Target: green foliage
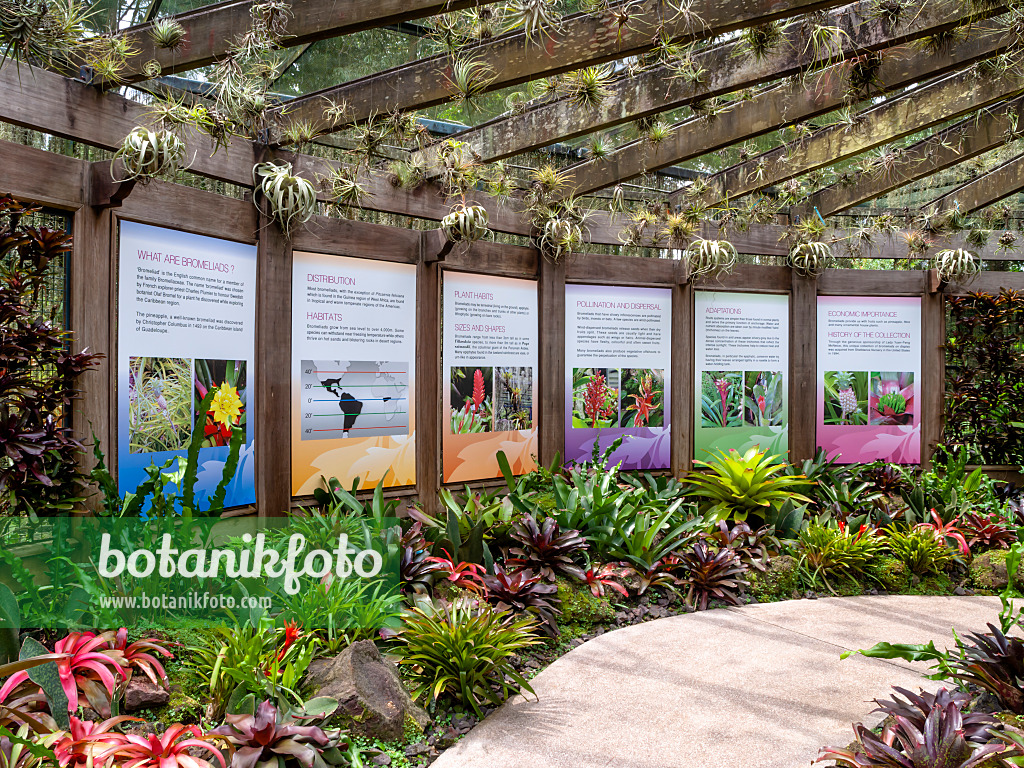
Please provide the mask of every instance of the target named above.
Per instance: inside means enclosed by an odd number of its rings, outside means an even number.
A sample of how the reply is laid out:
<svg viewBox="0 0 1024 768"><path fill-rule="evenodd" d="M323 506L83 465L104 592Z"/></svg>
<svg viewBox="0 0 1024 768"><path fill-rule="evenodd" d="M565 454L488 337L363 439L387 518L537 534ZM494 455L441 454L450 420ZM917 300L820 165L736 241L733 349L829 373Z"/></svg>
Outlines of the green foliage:
<svg viewBox="0 0 1024 768"><path fill-rule="evenodd" d="M250 697L277 701L281 707L302 706L302 679L313 657L315 645L311 637L303 637L289 643L287 634L246 623L237 628L218 628L211 634L202 636L199 644L190 648L187 665L205 682L209 703L209 714L217 720L226 712L237 712L243 701Z"/></svg>
<svg viewBox="0 0 1024 768"><path fill-rule="evenodd" d="M847 528L812 523L799 534L797 550L800 554L800 570L810 584L824 586L834 593L838 583L855 581L870 575L869 568L882 551L883 543L875 530L867 529L854 532Z"/></svg>
<svg viewBox="0 0 1024 768"><path fill-rule="evenodd" d="M432 616L417 608L411 611L399 639L404 646L404 654L399 663L406 671L406 676L413 686L412 695L416 699L426 698L432 705L441 697L448 697L471 708L480 717L484 705L499 705L519 688L534 694L528 682L512 668L511 661L515 654L538 643L535 619L528 617L513 617L510 613L484 609L477 610L462 604L446 607Z"/></svg>
<svg viewBox="0 0 1024 768"><path fill-rule="evenodd" d="M1020 354L1020 328L1024 318L1024 292L1003 289L998 295L980 292L948 298L947 315L945 410L945 436L949 442L968 447L975 464L1020 465L1024 462L1024 399L1020 395L1024 376L1024 361Z"/></svg>
<svg viewBox="0 0 1024 768"><path fill-rule="evenodd" d="M781 555L773 558L764 572L753 570L749 571L746 576L749 586L749 593L760 602L770 602L788 599L799 589L800 584L798 562L795 558L787 555Z"/></svg>
<svg viewBox="0 0 1024 768"><path fill-rule="evenodd" d="M583 584L577 581L561 578L556 579L557 595L561 603L561 615L559 620L560 624L587 627L614 619L615 611L609 597L597 597Z"/></svg>
<svg viewBox="0 0 1024 768"><path fill-rule="evenodd" d="M871 565L868 570L870 577L888 592L899 593L906 591L910 585L911 573L902 560L888 555L884 555Z"/></svg>
<svg viewBox="0 0 1024 768"><path fill-rule="evenodd" d="M698 461L694 463L709 470L708 474L692 473L687 479L692 494L708 501L708 513L712 518L744 521L751 512L764 518L774 507L779 507L787 501L810 501L795 490L803 477L784 474L785 463L776 463L776 457L767 455L754 447L741 455L738 451L720 452L709 462Z"/></svg>
<svg viewBox="0 0 1024 768"><path fill-rule="evenodd" d="M612 557L627 563L642 573L650 571L669 554L686 546L705 524L704 519L695 513L686 517L679 514L683 504L682 498L660 511L649 509L637 510L634 514L622 516L595 535L595 546Z"/></svg>
<svg viewBox="0 0 1024 768"><path fill-rule="evenodd" d="M916 527L906 532L894 529L889 530L885 542L887 549L914 574L920 576L943 573L951 564L957 560L955 552L947 545L945 539L930 528Z"/></svg>

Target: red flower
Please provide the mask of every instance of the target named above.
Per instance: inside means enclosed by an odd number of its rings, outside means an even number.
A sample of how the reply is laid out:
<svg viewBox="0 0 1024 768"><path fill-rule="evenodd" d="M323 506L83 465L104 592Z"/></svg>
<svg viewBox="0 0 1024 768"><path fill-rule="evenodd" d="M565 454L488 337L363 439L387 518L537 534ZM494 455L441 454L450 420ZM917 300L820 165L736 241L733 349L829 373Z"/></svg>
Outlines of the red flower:
<svg viewBox="0 0 1024 768"><path fill-rule="evenodd" d="M606 404L607 396L609 390L605 382L604 374L595 374L590 379L586 387L584 395L584 414L592 423L592 427L596 428L599 418L611 418L614 414L614 409Z"/></svg>
<svg viewBox="0 0 1024 768"><path fill-rule="evenodd" d="M476 369L474 373L474 382L472 398L473 400L474 411L480 407L483 402L485 397L484 380L482 372L480 369Z"/></svg>

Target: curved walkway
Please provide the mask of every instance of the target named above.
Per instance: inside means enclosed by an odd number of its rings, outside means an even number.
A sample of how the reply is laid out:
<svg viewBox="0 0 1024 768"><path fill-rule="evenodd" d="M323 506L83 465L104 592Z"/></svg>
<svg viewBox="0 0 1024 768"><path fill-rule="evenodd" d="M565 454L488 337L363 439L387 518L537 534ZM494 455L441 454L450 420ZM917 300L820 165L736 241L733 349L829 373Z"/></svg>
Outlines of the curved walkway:
<svg viewBox="0 0 1024 768"><path fill-rule="evenodd" d="M762 604L683 615L625 628L597 637L557 660L532 681L540 700L518 698L507 703L433 763L434 768L790 768L810 765L822 745L847 745L852 739L851 722L876 723L871 699L886 696L891 685L935 689L939 684L920 677L927 665L853 657L841 662L840 651L868 647L879 641L917 643L935 639L937 646L952 645L951 625L959 632L980 630L997 621L1000 604L996 597L863 596Z"/></svg>

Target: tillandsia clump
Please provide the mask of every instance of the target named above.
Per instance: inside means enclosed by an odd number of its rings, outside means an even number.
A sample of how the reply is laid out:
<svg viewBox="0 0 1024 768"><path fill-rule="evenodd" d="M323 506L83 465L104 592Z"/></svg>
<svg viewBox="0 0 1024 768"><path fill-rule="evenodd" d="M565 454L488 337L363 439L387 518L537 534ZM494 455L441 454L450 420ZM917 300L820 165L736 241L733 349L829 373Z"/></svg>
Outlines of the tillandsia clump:
<svg viewBox="0 0 1024 768"><path fill-rule="evenodd" d="M934 266L941 280L950 283L954 282L963 284L968 283L975 279L981 270L980 262L975 254L965 249L946 249L936 253L934 257Z"/></svg>
<svg viewBox="0 0 1024 768"><path fill-rule="evenodd" d="M816 277L823 273L832 257L832 250L829 244L818 241L797 243L791 250L788 258L790 267L800 276L809 278Z"/></svg>
<svg viewBox="0 0 1024 768"><path fill-rule="evenodd" d="M736 248L730 242L723 240L707 240L698 238L689 245L684 252L683 256L692 277L717 277L730 273L736 263L738 256Z"/></svg>
<svg viewBox="0 0 1024 768"><path fill-rule="evenodd" d="M174 51L181 47L185 41L186 31L179 21L173 18L158 18L153 24L149 31L151 37L158 48Z"/></svg>
<svg viewBox="0 0 1024 768"><path fill-rule="evenodd" d="M154 130L140 126L135 128L126 136L114 157L115 160L120 159L126 172L126 180L134 179L144 182L163 174L173 174L178 171L185 156L185 146L183 141L175 134L165 129Z"/></svg>
<svg viewBox="0 0 1024 768"><path fill-rule="evenodd" d="M454 207L452 211L441 220L441 227L445 235L450 242L474 242L486 237L489 231L487 226L489 219L486 209L479 205L466 205L462 203Z"/></svg>
<svg viewBox="0 0 1024 768"><path fill-rule="evenodd" d="M288 163L263 162L253 167L253 181L267 208L266 213L274 217L281 226L286 236L290 237L293 226L297 223L302 224L309 220L316 210L316 193L312 183L302 177L292 173L292 165Z"/></svg>

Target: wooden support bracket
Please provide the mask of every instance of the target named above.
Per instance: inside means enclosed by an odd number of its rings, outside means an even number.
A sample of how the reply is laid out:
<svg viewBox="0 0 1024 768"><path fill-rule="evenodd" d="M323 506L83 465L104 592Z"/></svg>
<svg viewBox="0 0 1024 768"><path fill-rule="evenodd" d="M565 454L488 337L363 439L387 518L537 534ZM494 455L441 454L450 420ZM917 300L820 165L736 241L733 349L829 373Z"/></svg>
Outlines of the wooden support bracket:
<svg viewBox="0 0 1024 768"><path fill-rule="evenodd" d="M926 284L928 293L933 294L940 293L944 290L946 283L939 275L937 270L933 268L927 271L927 280Z"/></svg>
<svg viewBox="0 0 1024 768"><path fill-rule="evenodd" d="M442 229L422 231L420 246L420 261L424 263L443 262L445 258L452 250L455 244L447 238Z"/></svg>
<svg viewBox="0 0 1024 768"><path fill-rule="evenodd" d="M110 208L121 207L122 203L136 186L138 180L133 178L118 182L112 175L115 168L123 170L123 166L117 161L112 165L108 160L92 162L89 171L89 203L94 210L99 211Z"/></svg>

